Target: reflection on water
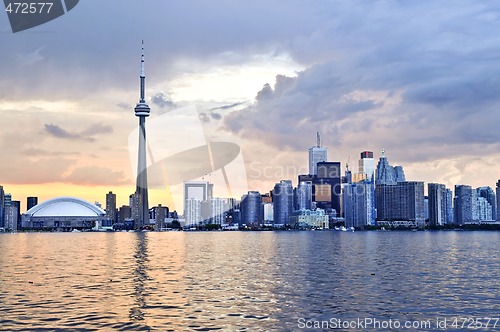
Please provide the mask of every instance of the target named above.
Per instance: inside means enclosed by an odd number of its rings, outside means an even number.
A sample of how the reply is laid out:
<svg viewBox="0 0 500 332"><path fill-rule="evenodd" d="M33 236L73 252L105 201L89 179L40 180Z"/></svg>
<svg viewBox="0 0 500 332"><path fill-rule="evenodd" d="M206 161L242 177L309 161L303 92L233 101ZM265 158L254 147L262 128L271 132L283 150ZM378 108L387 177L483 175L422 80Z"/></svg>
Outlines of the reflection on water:
<svg viewBox="0 0 500 332"><path fill-rule="evenodd" d="M246 330L297 330L297 319L363 318L367 317L408 320L431 319L438 317L473 317L498 316L500 286L498 282L498 248L500 232L368 232L345 233L335 232L167 232L163 233L80 233L0 234L0 330L78 329L91 330Z"/></svg>

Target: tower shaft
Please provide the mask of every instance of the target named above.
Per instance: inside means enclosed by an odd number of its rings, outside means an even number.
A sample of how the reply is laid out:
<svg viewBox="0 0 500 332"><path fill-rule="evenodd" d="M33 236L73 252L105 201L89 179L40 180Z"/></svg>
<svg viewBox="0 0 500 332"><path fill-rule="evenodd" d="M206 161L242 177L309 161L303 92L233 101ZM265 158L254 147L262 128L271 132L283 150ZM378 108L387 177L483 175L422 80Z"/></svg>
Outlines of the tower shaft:
<svg viewBox="0 0 500 332"><path fill-rule="evenodd" d="M140 98L138 103L135 108L135 114L139 119L139 133L138 156L138 163L136 185L136 207L139 211L136 215L137 220L135 220L135 228L138 229L143 227L149 223L149 210L148 191L147 170L146 147L146 119L149 115L150 109L145 100L145 82L144 59L144 47L142 47L140 85Z"/></svg>

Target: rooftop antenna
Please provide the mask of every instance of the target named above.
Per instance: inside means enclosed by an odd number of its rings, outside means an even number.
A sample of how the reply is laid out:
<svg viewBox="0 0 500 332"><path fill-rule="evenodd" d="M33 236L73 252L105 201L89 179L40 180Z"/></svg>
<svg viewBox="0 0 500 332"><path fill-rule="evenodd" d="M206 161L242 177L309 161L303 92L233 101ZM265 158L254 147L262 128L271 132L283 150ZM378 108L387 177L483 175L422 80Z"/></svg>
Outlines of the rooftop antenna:
<svg viewBox="0 0 500 332"><path fill-rule="evenodd" d="M321 147L321 141L320 134L321 133L317 132L317 147Z"/></svg>

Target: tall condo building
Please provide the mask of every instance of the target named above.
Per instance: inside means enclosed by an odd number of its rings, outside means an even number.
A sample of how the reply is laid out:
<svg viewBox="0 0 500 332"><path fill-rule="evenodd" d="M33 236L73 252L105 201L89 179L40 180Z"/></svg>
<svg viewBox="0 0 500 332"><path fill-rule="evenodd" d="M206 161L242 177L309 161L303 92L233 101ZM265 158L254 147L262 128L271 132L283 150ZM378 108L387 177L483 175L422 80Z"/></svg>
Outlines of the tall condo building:
<svg viewBox="0 0 500 332"><path fill-rule="evenodd" d="M466 185L455 185L454 209L455 211L455 222L459 225L470 223L474 221L475 208L475 192L470 186Z"/></svg>
<svg viewBox="0 0 500 332"><path fill-rule="evenodd" d="M37 205L38 203L38 197L27 197L27 210L28 210Z"/></svg>
<svg viewBox="0 0 500 332"><path fill-rule="evenodd" d="M184 217L187 225L195 225L203 221L202 206L202 202L209 201L213 198L213 185L206 181L185 181L184 184Z"/></svg>
<svg viewBox="0 0 500 332"><path fill-rule="evenodd" d="M296 189L295 206L295 210L309 209L310 210L312 206L312 193L313 189L312 182L310 181L301 181Z"/></svg>
<svg viewBox="0 0 500 332"><path fill-rule="evenodd" d="M373 181L374 172L375 170L373 152L371 151L364 151L362 152L361 153L361 158L359 161L359 173L364 175L365 178L370 181Z"/></svg>
<svg viewBox="0 0 500 332"><path fill-rule="evenodd" d="M0 186L0 228L4 228L5 212L5 193L3 187L4 186Z"/></svg>
<svg viewBox="0 0 500 332"><path fill-rule="evenodd" d="M342 198L344 215L346 226L349 227L361 228L368 225L373 227L375 224L375 199L374 186L372 181L362 181L357 183L346 184L343 188L343 193Z"/></svg>
<svg viewBox="0 0 500 332"><path fill-rule="evenodd" d="M447 196L446 188L444 184L430 183L428 185L428 198L429 218L429 222L430 226L444 226L447 222Z"/></svg>
<svg viewBox="0 0 500 332"><path fill-rule="evenodd" d="M140 85L140 98L134 110L137 117L139 117L139 134L138 157L138 166L136 184L137 203L138 211L135 222L135 228L141 228L149 222L149 213L148 190L147 172L146 149L146 129L145 122L150 112L150 108L146 102L145 97L145 82L144 59L144 47L142 47Z"/></svg>
<svg viewBox="0 0 500 332"><path fill-rule="evenodd" d="M500 180L498 180L496 184L496 203L497 207L496 209L497 213L496 218L497 221L500 221Z"/></svg>
<svg viewBox="0 0 500 332"><path fill-rule="evenodd" d="M395 184L380 184L375 187L375 197L377 212L377 221L401 221L406 222L406 224L420 227L424 226L425 217L424 200L424 182L410 181L412 182L402 182Z"/></svg>
<svg viewBox="0 0 500 332"><path fill-rule="evenodd" d="M276 184L272 192L273 197L274 211L274 224L282 224L284 225L289 224L289 218L292 214L293 210L293 188L291 180L283 180Z"/></svg>
<svg viewBox="0 0 500 332"><path fill-rule="evenodd" d="M317 163L320 162L326 162L327 160L327 148L321 146L321 141L320 134L318 131L317 136L317 144L309 149L309 174L313 175L317 175Z"/></svg>
<svg viewBox="0 0 500 332"><path fill-rule="evenodd" d="M240 206L241 216L241 222L249 226L259 226L262 222L263 213L262 212L262 199L261 194L257 191L249 191L247 194L243 195Z"/></svg>
<svg viewBox="0 0 500 332"><path fill-rule="evenodd" d="M453 194L452 190L447 188L446 191L446 223L449 224L453 224L454 222L454 218L453 199Z"/></svg>
<svg viewBox="0 0 500 332"><path fill-rule="evenodd" d="M384 150L382 150L382 152L381 156L377 165L375 177L376 177L375 182L376 185L383 184L394 184L397 182L396 179L396 173L394 169L389 163Z"/></svg>
<svg viewBox="0 0 500 332"><path fill-rule="evenodd" d="M340 216L341 210L341 162L320 162L317 164L318 170L318 174L314 181L314 200L317 204L317 207L327 210L330 209L334 209L339 217Z"/></svg>
<svg viewBox="0 0 500 332"><path fill-rule="evenodd" d="M110 220L113 224L117 221L117 217L116 198L116 194L112 193L112 191L110 191L106 196L106 219Z"/></svg>
<svg viewBox="0 0 500 332"><path fill-rule="evenodd" d="M480 217L480 220L496 220L497 214L497 209L496 196L494 191L491 187L487 186L483 187L477 188L477 194L478 198L481 197L485 199L488 203L491 209L491 215L490 219L481 219ZM482 209L487 209L487 206Z"/></svg>

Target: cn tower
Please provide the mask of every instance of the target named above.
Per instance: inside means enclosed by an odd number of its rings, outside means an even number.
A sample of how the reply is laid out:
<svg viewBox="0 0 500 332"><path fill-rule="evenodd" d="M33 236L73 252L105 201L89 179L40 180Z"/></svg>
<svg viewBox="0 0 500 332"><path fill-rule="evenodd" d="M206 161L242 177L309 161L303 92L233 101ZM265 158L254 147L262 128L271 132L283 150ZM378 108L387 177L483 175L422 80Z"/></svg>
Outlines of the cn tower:
<svg viewBox="0 0 500 332"><path fill-rule="evenodd" d="M138 164L136 193L138 201L138 207L139 211L138 216L138 220L135 220L135 228L138 229L143 227L149 223L148 187L147 176L146 147L146 126L145 128L146 117L148 117L150 112L150 108L145 100L145 82L144 59L144 43L142 40L141 70L140 81L140 99L135 108L135 114L139 119L139 134L138 157Z"/></svg>

